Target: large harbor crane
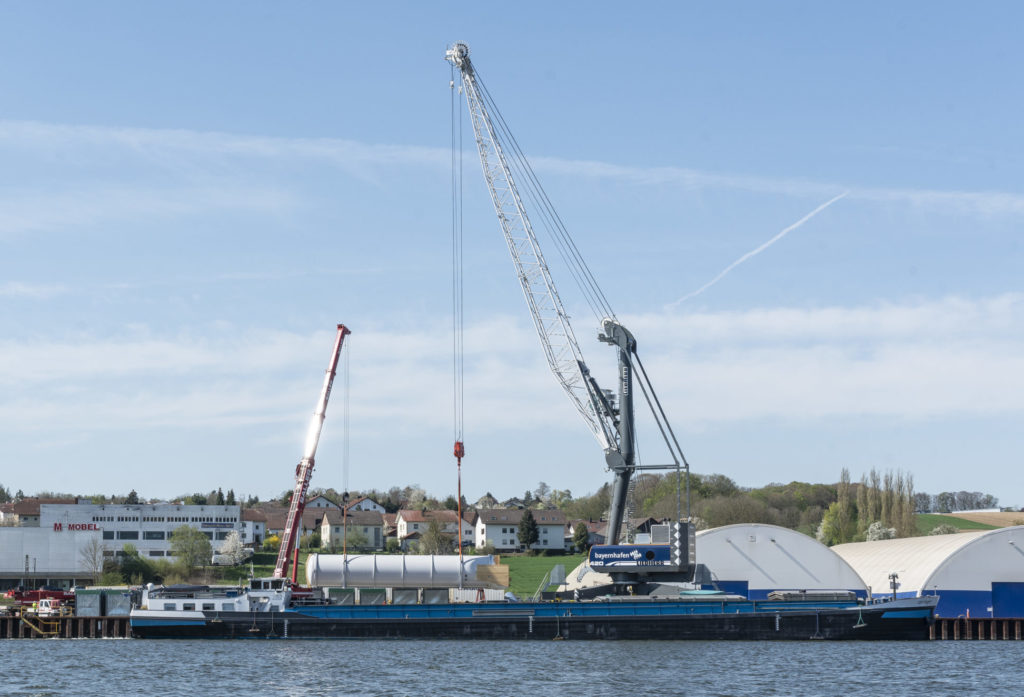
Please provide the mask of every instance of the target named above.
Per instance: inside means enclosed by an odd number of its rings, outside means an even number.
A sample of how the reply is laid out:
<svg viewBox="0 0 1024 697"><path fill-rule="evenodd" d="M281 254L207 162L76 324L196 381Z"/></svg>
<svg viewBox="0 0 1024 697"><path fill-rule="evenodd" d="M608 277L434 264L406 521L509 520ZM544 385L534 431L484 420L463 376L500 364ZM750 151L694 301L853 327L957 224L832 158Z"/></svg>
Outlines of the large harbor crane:
<svg viewBox="0 0 1024 697"><path fill-rule="evenodd" d="M472 123L485 180L523 292L550 369L602 447L606 464L614 479L606 536L609 545L620 543L631 478L638 469L664 469L688 466L636 351L636 341L632 334L619 322L549 200L473 66L466 43L456 43L446 51L446 59L458 70ZM617 393L601 389L588 368L536 236L524 200L524 193L540 216L602 325L598 339L615 347L618 360ZM640 386L674 462L670 465L639 465L636 460L634 413L634 383ZM674 570L684 577L692 570L692 524L686 523L673 527L677 553L673 555Z"/></svg>
<svg viewBox="0 0 1024 697"><path fill-rule="evenodd" d="M351 331L342 324L338 324L336 337L321 393L308 429L303 456L295 471L295 483L285 527L273 576L275 578L287 578L290 567L292 586L296 583L298 540L301 529L301 522L312 472L314 467L316 452L337 367L340 353L344 339Z"/></svg>

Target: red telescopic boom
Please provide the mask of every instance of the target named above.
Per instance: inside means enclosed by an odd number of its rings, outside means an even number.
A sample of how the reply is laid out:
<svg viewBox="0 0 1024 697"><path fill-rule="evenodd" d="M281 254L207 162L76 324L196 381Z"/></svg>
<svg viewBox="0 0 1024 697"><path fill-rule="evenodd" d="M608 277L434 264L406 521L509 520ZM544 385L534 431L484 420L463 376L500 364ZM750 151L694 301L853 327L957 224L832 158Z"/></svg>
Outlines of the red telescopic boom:
<svg viewBox="0 0 1024 697"><path fill-rule="evenodd" d="M351 333L344 325L339 324L330 362L326 374L322 391L308 431L303 458L297 466L295 476L295 486L274 572L274 578L286 578L291 565L291 579L293 586L296 581L298 538L310 480L314 466L315 455L333 382L335 376L340 353L345 336ZM296 555L295 560L291 559L293 550Z"/></svg>

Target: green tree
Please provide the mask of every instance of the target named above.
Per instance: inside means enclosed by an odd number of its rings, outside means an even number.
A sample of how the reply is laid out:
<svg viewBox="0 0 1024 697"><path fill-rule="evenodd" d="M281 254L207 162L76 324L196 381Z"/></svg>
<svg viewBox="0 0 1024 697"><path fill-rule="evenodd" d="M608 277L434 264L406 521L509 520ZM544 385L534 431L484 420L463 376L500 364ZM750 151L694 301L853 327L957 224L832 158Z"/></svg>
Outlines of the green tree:
<svg viewBox="0 0 1024 697"><path fill-rule="evenodd" d="M223 492L221 488L218 488L216 494L216 505L222 506L225 505L225 497Z"/></svg>
<svg viewBox="0 0 1024 697"><path fill-rule="evenodd" d="M227 505L236 505L236 497L235 492L230 488L226 496L225 503Z"/></svg>
<svg viewBox="0 0 1024 697"><path fill-rule="evenodd" d="M6 503L11 501L11 497L10 493L4 486L0 485L0 503Z"/></svg>
<svg viewBox="0 0 1024 697"><path fill-rule="evenodd" d="M132 489L128 495L125 500L125 504L130 505L139 505L139 498L136 490Z"/></svg>
<svg viewBox="0 0 1024 697"><path fill-rule="evenodd" d="M586 552L589 546L588 542L589 536L587 526L581 522L576 524L573 530L573 544L577 551L582 552Z"/></svg>
<svg viewBox="0 0 1024 697"><path fill-rule="evenodd" d="M348 527L345 536L345 544L347 551L359 550L368 547L369 543L368 536L357 527L353 525Z"/></svg>
<svg viewBox="0 0 1024 697"><path fill-rule="evenodd" d="M385 547L385 551L389 554L395 554L400 553L401 549L401 545L399 541L396 537L389 537L386 541Z"/></svg>
<svg viewBox="0 0 1024 697"><path fill-rule="evenodd" d="M122 548L123 553L119 560L121 575L124 582L138 585L152 579L153 575L153 569L150 563L139 555L137 548L133 544L127 543Z"/></svg>
<svg viewBox="0 0 1024 697"><path fill-rule="evenodd" d="M449 495L442 503L443 507L447 510L458 511L459 501L453 495Z"/></svg>
<svg viewBox="0 0 1024 697"><path fill-rule="evenodd" d="M451 536L445 533L441 524L438 520L432 519L429 524L420 541L420 549L423 554L450 554L454 549L454 545Z"/></svg>
<svg viewBox="0 0 1024 697"><path fill-rule="evenodd" d="M197 568L209 564L212 556L212 546L208 537L202 532L188 525L182 525L172 532L170 538L171 553L177 560L179 566L186 577L191 576Z"/></svg>
<svg viewBox="0 0 1024 697"><path fill-rule="evenodd" d="M519 542L529 550L531 546L539 541L539 528L530 509L525 509L518 528L518 535Z"/></svg>

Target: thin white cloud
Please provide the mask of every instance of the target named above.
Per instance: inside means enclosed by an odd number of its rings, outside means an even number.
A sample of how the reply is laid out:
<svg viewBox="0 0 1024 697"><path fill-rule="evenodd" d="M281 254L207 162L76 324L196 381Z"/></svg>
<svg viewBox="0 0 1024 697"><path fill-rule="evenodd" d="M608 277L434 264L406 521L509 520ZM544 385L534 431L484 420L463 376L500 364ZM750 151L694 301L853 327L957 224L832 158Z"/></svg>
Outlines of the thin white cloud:
<svg viewBox="0 0 1024 697"><path fill-rule="evenodd" d="M677 428L768 418L804 422L866 415L903 419L1024 413L1024 295L1007 295L977 300L957 298L912 303L814 309L778 308L687 316L659 313L624 319L641 341L641 355ZM2 342L0 346L0 419L11 432L32 433L59 422L66 431L148 428L226 428L263 422L299 432L316 399L331 339L329 331L308 335L268 331L239 334L226 327L210 338L134 336L115 340L80 337L72 341ZM431 433L451 429L450 343L431 329L398 332L366 331L351 338L353 434L362 438ZM501 318L467 328L467 425L474 433L543 428L582 433L584 428L546 369L532 329L526 321ZM611 383L603 345L584 346L597 380Z"/></svg>
<svg viewBox="0 0 1024 697"><path fill-rule="evenodd" d="M5 147L55 152L66 158L70 150L95 148L100 154L117 147L142 159L176 169L215 157L225 161L242 158L277 160L320 160L340 168L357 178L378 182L381 168L420 166L432 169L449 167L450 153L444 148L363 143L339 138L298 138L255 136L218 132L203 132L175 129L118 128L19 121L0 121L0 143ZM846 191L850 199L878 203L899 203L925 209L955 212L977 216L1024 215L1024 194L1004 191L975 191L872 187L794 178L709 172L682 167L657 167L627 166L596 161L537 157L530 159L537 170L565 176L612 179L643 186L672 186L684 189L727 189L801 197L834 197Z"/></svg>
<svg viewBox="0 0 1024 697"><path fill-rule="evenodd" d="M132 220L175 217L218 209L228 209L271 212L293 205L293 198L286 193L268 188L243 188L236 186L180 186L159 188L100 187L82 190L42 192L36 191L5 191L0 197L0 238L15 234L92 225L113 220Z"/></svg>
<svg viewBox="0 0 1024 697"><path fill-rule="evenodd" d="M16 281L8 281L0 284L0 297L16 297L34 299L46 299L64 294L67 290L64 286L55 284L33 284Z"/></svg>

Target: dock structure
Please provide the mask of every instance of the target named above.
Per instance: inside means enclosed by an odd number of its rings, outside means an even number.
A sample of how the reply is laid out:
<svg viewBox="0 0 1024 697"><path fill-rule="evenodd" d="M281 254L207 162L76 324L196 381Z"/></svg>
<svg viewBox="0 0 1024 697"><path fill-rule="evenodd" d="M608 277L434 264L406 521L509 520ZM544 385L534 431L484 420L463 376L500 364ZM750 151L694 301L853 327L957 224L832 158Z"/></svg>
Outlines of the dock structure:
<svg viewBox="0 0 1024 697"><path fill-rule="evenodd" d="M957 618L936 618L930 630L930 639L937 640L1022 640L1022 627L1024 620L1017 618L980 618L961 617Z"/></svg>
<svg viewBox="0 0 1024 697"><path fill-rule="evenodd" d="M131 634L129 616L112 616L86 617L69 615L63 616L41 616L30 613L25 613L18 615L0 615L0 639L79 638L130 638Z"/></svg>

